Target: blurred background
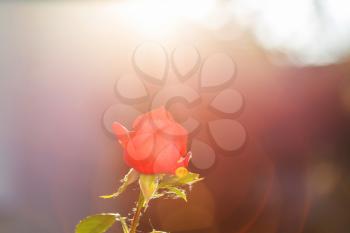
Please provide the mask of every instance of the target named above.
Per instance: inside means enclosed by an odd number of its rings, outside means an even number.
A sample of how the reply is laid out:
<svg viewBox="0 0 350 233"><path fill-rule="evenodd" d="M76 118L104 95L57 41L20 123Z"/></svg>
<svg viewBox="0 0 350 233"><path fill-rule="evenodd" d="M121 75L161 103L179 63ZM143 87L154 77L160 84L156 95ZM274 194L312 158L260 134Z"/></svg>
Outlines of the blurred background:
<svg viewBox="0 0 350 233"><path fill-rule="evenodd" d="M178 233L345 233L350 229L350 201L350 59L350 3L345 0L225 0L147 0L121 1L1 1L0 6L0 233L71 233L80 219L94 213L117 211L124 215L128 214L136 199L136 192L129 192L114 200L102 200L97 196L113 192L128 169L123 162L120 149L106 128L104 112L119 101L115 93L116 80L126 71L135 70L131 58L136 47L146 41L152 41L163 46L169 56L177 44L190 44L197 49L202 61L218 52L227 54L233 59L235 66L234 88L243 96L244 106L234 117L245 128L244 145L232 153L217 153L214 161L203 161L198 156L190 168L202 174L206 180L192 188L188 203L177 200L156 200L144 216L140 232L149 232L152 225L157 229ZM122 232L117 225L109 232Z"/></svg>

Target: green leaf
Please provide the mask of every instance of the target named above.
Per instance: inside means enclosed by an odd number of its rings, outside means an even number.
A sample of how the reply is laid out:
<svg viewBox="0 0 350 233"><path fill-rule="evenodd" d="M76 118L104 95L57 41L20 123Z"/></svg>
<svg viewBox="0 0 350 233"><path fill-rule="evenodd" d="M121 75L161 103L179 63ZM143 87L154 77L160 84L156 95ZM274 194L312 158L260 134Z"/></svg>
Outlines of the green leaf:
<svg viewBox="0 0 350 233"><path fill-rule="evenodd" d="M156 192L158 188L158 185L159 179L157 175L151 175L141 174L139 180L139 185L142 192L143 196L145 200L145 204L151 199Z"/></svg>
<svg viewBox="0 0 350 233"><path fill-rule="evenodd" d="M173 175L171 176L164 177L160 184L160 188L165 188L171 186L176 186L191 185L204 179L199 177L201 175L194 173L188 173L188 174L182 177L178 177Z"/></svg>
<svg viewBox="0 0 350 233"><path fill-rule="evenodd" d="M115 222L116 221L118 216L116 214L110 213L104 213L106 214L101 214L90 216L84 219L76 226L75 233L103 233L107 231Z"/></svg>
<svg viewBox="0 0 350 233"><path fill-rule="evenodd" d="M170 194L174 194L177 197L182 199L187 202L187 198L185 190L179 188L173 187L168 187L166 193Z"/></svg>
<svg viewBox="0 0 350 233"><path fill-rule="evenodd" d="M121 179L122 185L119 187L118 191L110 195L104 195L99 197L105 199L111 198L114 198L118 196L125 191L128 186L133 183L138 179L139 175L139 174L136 170L132 169L131 168L127 174L126 174L122 180Z"/></svg>

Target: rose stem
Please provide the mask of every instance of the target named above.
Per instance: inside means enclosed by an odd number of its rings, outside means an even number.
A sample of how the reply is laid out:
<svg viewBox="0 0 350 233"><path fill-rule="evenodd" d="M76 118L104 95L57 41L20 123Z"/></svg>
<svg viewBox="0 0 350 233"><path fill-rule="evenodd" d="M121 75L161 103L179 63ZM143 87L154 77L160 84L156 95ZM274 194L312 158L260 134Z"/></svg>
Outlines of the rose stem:
<svg viewBox="0 0 350 233"><path fill-rule="evenodd" d="M141 216L141 212L144 206L144 198L142 193L140 190L139 198L137 203L136 210L133 217L130 229L130 233L136 233L136 230L139 224L139 221Z"/></svg>

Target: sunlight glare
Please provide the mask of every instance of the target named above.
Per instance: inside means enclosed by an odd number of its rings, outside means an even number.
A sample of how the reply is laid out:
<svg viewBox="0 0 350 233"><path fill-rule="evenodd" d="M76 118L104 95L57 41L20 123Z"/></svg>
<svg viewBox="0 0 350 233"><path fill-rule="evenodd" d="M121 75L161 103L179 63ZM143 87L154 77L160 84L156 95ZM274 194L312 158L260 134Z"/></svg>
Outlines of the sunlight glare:
<svg viewBox="0 0 350 233"><path fill-rule="evenodd" d="M200 21L206 18L212 8L215 4L215 0L136 0L124 2L118 5L118 12L126 22L129 22L135 30L147 36L159 36L166 35L173 32L176 32L176 28L179 24L184 23L188 20L193 21Z"/></svg>

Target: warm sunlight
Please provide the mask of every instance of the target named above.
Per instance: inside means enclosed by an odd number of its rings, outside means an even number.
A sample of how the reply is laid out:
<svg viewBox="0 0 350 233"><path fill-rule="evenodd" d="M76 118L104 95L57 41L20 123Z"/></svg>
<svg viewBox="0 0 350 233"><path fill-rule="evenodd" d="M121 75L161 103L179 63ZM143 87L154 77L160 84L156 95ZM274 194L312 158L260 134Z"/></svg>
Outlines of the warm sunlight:
<svg viewBox="0 0 350 233"><path fill-rule="evenodd" d="M210 11L215 5L215 0L139 0L132 1L128 1L117 5L117 10L124 20L128 22L130 26L147 37L159 37L176 32L176 28L179 24L184 23L188 20L195 21L200 21L205 19L208 15Z"/></svg>

